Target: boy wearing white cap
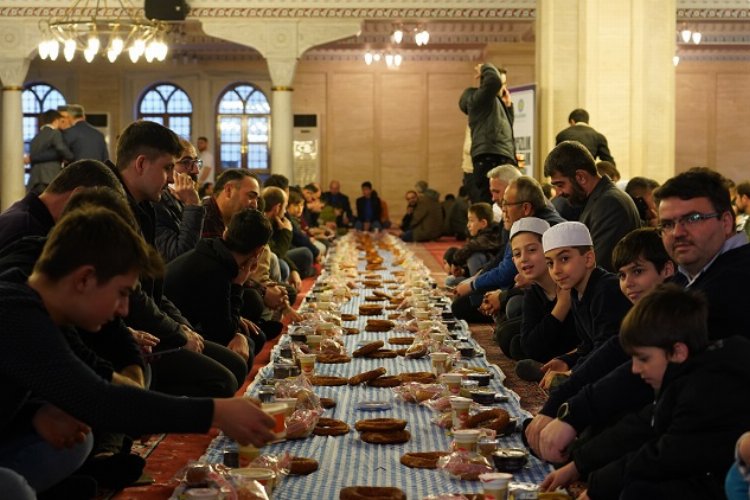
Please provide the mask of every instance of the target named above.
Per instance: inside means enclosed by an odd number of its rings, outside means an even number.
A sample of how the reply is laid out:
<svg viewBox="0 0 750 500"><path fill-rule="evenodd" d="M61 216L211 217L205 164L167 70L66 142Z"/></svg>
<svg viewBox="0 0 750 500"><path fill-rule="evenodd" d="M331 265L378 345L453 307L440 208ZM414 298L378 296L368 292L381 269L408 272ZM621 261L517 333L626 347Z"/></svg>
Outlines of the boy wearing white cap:
<svg viewBox="0 0 750 500"><path fill-rule="evenodd" d="M542 367L545 376L540 385L544 388L548 388L556 373L568 373L590 353L596 349L609 338L618 334L621 321L631 306L627 298L621 293L617 276L597 266L592 240L588 228L581 222L565 222L554 226L543 234L542 240L547 266L552 277L560 288L571 291L572 311L580 341L578 347L569 353L551 360Z"/></svg>

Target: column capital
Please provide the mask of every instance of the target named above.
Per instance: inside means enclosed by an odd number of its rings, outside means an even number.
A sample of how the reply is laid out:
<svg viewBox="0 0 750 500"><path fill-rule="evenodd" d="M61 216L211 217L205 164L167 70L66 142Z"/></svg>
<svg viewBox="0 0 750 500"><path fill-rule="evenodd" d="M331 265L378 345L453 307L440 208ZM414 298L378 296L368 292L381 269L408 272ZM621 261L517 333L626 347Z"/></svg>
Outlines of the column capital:
<svg viewBox="0 0 750 500"><path fill-rule="evenodd" d="M12 88L23 86L31 59L34 54L41 39L41 34L38 28L38 20L13 18L15 19L0 19L0 78L3 87Z"/></svg>

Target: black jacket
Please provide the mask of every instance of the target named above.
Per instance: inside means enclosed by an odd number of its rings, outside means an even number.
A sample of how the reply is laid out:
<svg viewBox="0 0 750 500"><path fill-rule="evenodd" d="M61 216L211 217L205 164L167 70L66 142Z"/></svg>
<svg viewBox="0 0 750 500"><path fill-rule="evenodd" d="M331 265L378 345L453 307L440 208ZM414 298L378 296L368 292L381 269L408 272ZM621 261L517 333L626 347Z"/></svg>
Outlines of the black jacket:
<svg viewBox="0 0 750 500"><path fill-rule="evenodd" d="M17 201L0 214L0 249L12 243L25 236L46 236L55 224L54 219L47 208L36 193L29 193L23 198Z"/></svg>
<svg viewBox="0 0 750 500"><path fill-rule="evenodd" d="M615 162L609 150L606 137L587 124L583 123L578 123L559 132L556 137L556 144L569 140L578 141L586 147L595 159L598 158L601 160L612 162L614 164Z"/></svg>
<svg viewBox="0 0 750 500"><path fill-rule="evenodd" d="M195 248L181 255L168 264L165 279L165 294L186 315L188 319L205 338L226 346L240 329L240 311L242 304L243 286L231 283L237 275L239 267L222 239L201 239Z"/></svg>
<svg viewBox="0 0 750 500"><path fill-rule="evenodd" d="M475 237L470 236L467 242L455 252L453 259L455 264L461 266L465 266L469 257L475 253L484 253L494 255L500 250L502 246L501 242L502 236L501 232L502 226L496 223L491 223L485 228L480 230Z"/></svg>
<svg viewBox="0 0 750 500"><path fill-rule="evenodd" d="M590 473L588 486L591 498L607 498L613 493L621 491L625 484L638 480L657 482L708 476L721 485L732 462L734 446L739 436L750 428L750 399L746 395L750 380L750 341L738 336L719 341L704 352L689 357L683 364L668 364L661 387L653 403L630 415L573 451L573 457L579 471L584 475ZM613 461L621 461L622 478L612 474L598 474L596 470Z"/></svg>
<svg viewBox="0 0 750 500"><path fill-rule="evenodd" d="M568 352L576 346L578 341L572 311L568 313L562 322L551 314L556 304L556 299L548 300L543 288L534 283L530 288L524 291L524 295L520 342L523 350L529 357L543 363L547 362L552 358Z"/></svg>
<svg viewBox="0 0 750 500"><path fill-rule="evenodd" d="M205 209L202 205L194 206L184 206L182 202L175 197L168 188L163 188L159 203L154 204L155 216L155 241L156 247L166 263L195 247L202 234Z"/></svg>
<svg viewBox="0 0 750 500"><path fill-rule="evenodd" d="M371 217L367 220L364 218L366 210L365 209L368 198L362 197L357 198L356 202L357 212L357 219L361 222L379 222L381 217L381 207L380 200L376 193L373 191L369 199L371 204Z"/></svg>
<svg viewBox="0 0 750 500"><path fill-rule="evenodd" d="M83 120L63 131L63 138L72 152L75 161L83 159L95 159L103 162L109 159L109 154L104 136L101 132L84 120Z"/></svg>

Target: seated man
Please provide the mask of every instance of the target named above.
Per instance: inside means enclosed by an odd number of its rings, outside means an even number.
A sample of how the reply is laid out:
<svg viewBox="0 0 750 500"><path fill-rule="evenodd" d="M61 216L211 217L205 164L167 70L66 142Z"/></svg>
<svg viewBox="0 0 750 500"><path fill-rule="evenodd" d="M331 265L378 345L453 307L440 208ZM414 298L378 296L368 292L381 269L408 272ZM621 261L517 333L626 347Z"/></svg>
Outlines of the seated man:
<svg viewBox="0 0 750 500"><path fill-rule="evenodd" d="M412 216L409 227L401 236L404 241L411 242L422 242L434 240L440 238L442 234L443 218L442 208L439 202L433 198L425 195L418 195L416 205L414 206Z"/></svg>
<svg viewBox="0 0 750 500"><path fill-rule="evenodd" d="M372 190L372 184L368 181L364 181L361 186L363 196L359 197L356 201L357 213L357 219L354 226L358 230L366 231L382 229L381 218L381 203L376 191Z"/></svg>
<svg viewBox="0 0 750 500"><path fill-rule="evenodd" d="M142 238L118 216L105 208L85 208L72 212L61 219L52 231L30 277L12 270L0 276L0 309L3 349L1 354L3 403L0 408L0 466L11 469L23 476L37 492L48 490L78 468L91 447L89 426L134 435L165 432L207 432L212 425L217 426L239 441L260 446L273 439L273 420L247 398L219 399L174 397L125 385L113 385L101 378L73 354L62 332L63 327L74 326L95 332L114 317L127 315L130 295L140 276L158 276L164 267L154 249L145 244Z"/></svg>
<svg viewBox="0 0 750 500"><path fill-rule="evenodd" d="M203 337L228 347L252 365L252 354L260 349L255 342L262 342L265 338L256 331L257 327L244 319L240 314L243 304L243 286L270 237L272 230L269 222L261 212L251 209L246 209L234 214L221 238L201 239L194 250L188 251L168 264L165 279L165 294L185 315Z"/></svg>
<svg viewBox="0 0 750 500"><path fill-rule="evenodd" d="M735 442L747 428L747 416L750 412L750 399L741 396L750 382L750 341L741 337L733 337L709 344L707 323L708 309L705 299L698 293L683 290L674 285L662 285L637 303L624 319L620 333L620 343L632 359L631 370L653 389L656 401L626 416L615 425L589 440L573 445L571 462L548 476L542 486L551 491L581 477L588 480L588 496L593 499L635 499L672 498L704 500L725 498L723 487L724 478L731 465Z"/></svg>
<svg viewBox="0 0 750 500"><path fill-rule="evenodd" d="M293 227L291 221L285 216L288 197L284 191L275 187L265 187L262 193L264 204L264 213L271 222L273 233L269 242L270 248L279 259L279 263L286 272L282 271L282 278L290 283L299 291L301 284L301 279L309 277L313 274L313 254L305 247L292 248L291 244Z"/></svg>

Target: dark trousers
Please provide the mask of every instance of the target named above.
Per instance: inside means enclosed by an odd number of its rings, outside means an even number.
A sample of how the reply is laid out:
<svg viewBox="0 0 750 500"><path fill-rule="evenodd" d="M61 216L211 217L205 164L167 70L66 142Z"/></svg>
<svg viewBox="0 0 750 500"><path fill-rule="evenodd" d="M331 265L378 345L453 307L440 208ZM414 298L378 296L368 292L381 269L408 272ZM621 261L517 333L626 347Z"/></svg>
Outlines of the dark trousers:
<svg viewBox="0 0 750 500"><path fill-rule="evenodd" d="M227 348L210 341L205 341L205 347L203 353L196 353L185 349L164 355L151 363L153 377L150 389L169 394L185 396L226 398L234 395L247 376L248 370L247 363L239 356Z"/></svg>
<svg viewBox="0 0 750 500"><path fill-rule="evenodd" d="M457 318L462 319L470 323L490 323L494 321L493 318L480 313L478 309L484 296L484 292L480 291L473 291L466 295L457 297L453 301L451 307L453 313Z"/></svg>
<svg viewBox="0 0 750 500"><path fill-rule="evenodd" d="M505 156L492 154L483 154L471 159L474 169L473 178L476 191L475 198L470 198L473 203L482 202L492 203L492 198L489 187L489 181L486 174L495 167L504 164L516 165L516 161Z"/></svg>

